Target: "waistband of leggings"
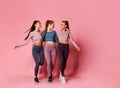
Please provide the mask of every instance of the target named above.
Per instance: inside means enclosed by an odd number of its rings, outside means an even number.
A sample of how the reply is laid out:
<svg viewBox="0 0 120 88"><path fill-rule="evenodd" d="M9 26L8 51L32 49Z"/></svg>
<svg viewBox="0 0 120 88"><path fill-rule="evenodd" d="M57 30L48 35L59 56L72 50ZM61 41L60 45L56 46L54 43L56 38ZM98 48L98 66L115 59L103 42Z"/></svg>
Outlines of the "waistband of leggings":
<svg viewBox="0 0 120 88"><path fill-rule="evenodd" d="M70 44L58 43L60 45L68 45Z"/></svg>
<svg viewBox="0 0 120 88"><path fill-rule="evenodd" d="M45 43L45 46L55 46L55 44L51 44Z"/></svg>
<svg viewBox="0 0 120 88"><path fill-rule="evenodd" d="M33 47L44 47L42 45L40 46L33 45Z"/></svg>

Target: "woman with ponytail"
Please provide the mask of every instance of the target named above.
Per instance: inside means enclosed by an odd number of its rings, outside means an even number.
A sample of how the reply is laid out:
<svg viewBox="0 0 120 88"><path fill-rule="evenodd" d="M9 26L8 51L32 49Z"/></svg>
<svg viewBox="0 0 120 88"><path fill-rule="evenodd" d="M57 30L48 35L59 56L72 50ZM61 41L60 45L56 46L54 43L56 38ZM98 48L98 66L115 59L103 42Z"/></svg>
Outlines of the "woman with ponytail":
<svg viewBox="0 0 120 88"><path fill-rule="evenodd" d="M70 39L72 43L79 52L80 50L80 49L74 41L71 35L69 26L69 22L67 21L62 21L61 25L62 29L63 30L61 30L57 33L59 41L57 50L58 52L58 56L60 60L60 76L59 76L61 81L63 82L61 83L65 83L66 81L64 76L64 72L65 70L68 57L69 53L69 39Z"/></svg>
<svg viewBox="0 0 120 88"><path fill-rule="evenodd" d="M42 44L42 39L43 41L41 34L41 33L39 29L41 28L41 24L40 21L36 20L35 20L29 30L28 29L29 32L26 38L24 39L25 41L20 44L15 46L15 48L17 48L25 45L29 43L30 39L32 39L33 44L32 53L34 60L36 65L35 66L35 70L34 68L35 74L34 73L35 76L34 81L38 83L39 82L38 75L39 66L42 66L44 63L44 52Z"/></svg>
<svg viewBox="0 0 120 88"><path fill-rule="evenodd" d="M54 21L50 20L47 20L45 26L45 30L42 32L43 40L41 41L45 41L45 49L44 47L46 61L47 63L47 70L49 78L48 76L48 82L52 82L52 72L55 64L56 58L56 48L55 43L58 42L58 38L57 37L56 32L57 31L53 30L54 26Z"/></svg>

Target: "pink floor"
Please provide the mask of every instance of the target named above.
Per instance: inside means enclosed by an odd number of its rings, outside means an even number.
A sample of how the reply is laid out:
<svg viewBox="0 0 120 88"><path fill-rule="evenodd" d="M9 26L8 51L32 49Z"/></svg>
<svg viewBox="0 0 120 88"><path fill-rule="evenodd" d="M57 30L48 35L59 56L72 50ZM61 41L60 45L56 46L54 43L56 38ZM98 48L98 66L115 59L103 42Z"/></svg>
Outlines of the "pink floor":
<svg viewBox="0 0 120 88"><path fill-rule="evenodd" d="M1 76L0 74L0 84L1 88L119 88L120 86L119 82L120 78L118 68L113 67L110 65L114 65L115 67L115 63L117 64L117 62L114 63L115 62L108 62L100 60L98 61L90 61L89 59L93 60L92 59L76 52L75 49L71 50L69 59L67 64L68 64L65 72L67 83L65 84L63 84L60 82L58 77L59 63L58 59L57 59L55 68L53 72L54 78L53 82L52 83L48 83L47 80L46 64L46 62L44 66L39 69L41 69L39 73L40 84L39 82L38 84L33 81L34 78L33 73L34 75L33 69L34 71L34 61L32 58L31 54L30 49L25 49L25 50L22 47L21 49L13 50L13 52L9 52L10 56L13 57L14 57L14 54L19 57L13 58L9 58L9 56L5 59L0 62L1 66L0 67L1 71L0 69ZM77 55L81 55L81 57L79 56ZM25 54L28 53L28 55ZM89 61L89 62L87 61L88 59ZM28 46L30 47L29 44ZM73 48L72 46L71 49ZM23 49L24 51L23 53ZM74 51L74 55L73 53ZM25 58L22 58L23 57ZM85 60L82 60L83 59Z"/></svg>

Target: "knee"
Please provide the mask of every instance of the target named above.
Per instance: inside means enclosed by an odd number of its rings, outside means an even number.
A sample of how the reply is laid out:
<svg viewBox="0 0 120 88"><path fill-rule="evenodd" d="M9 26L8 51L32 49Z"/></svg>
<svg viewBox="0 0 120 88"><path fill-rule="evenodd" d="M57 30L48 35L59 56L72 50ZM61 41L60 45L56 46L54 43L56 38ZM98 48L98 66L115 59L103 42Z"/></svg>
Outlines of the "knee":
<svg viewBox="0 0 120 88"><path fill-rule="evenodd" d="M63 64L65 62L62 60L60 60L60 64Z"/></svg>
<svg viewBox="0 0 120 88"><path fill-rule="evenodd" d="M36 67L40 66L39 65L39 63L36 63Z"/></svg>
<svg viewBox="0 0 120 88"><path fill-rule="evenodd" d="M47 67L50 68L51 68L51 63L47 63Z"/></svg>

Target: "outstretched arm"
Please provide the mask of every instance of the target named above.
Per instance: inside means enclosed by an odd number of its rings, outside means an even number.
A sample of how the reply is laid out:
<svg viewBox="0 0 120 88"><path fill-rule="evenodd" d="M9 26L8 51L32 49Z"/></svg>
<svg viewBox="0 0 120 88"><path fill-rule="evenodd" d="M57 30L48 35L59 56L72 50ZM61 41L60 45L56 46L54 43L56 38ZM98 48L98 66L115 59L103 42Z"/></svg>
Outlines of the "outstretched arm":
<svg viewBox="0 0 120 88"><path fill-rule="evenodd" d="M71 34L69 30L69 38L74 46L79 52L80 50L80 49L78 45L77 45L73 39Z"/></svg>
<svg viewBox="0 0 120 88"><path fill-rule="evenodd" d="M28 44L32 36L31 32L29 36L26 41L25 39L24 42L21 43L15 46L14 48L17 48Z"/></svg>

